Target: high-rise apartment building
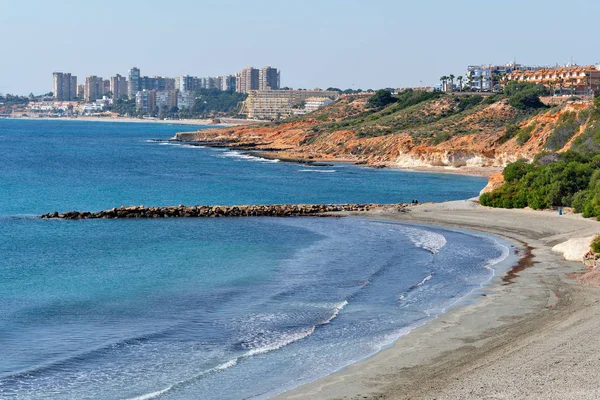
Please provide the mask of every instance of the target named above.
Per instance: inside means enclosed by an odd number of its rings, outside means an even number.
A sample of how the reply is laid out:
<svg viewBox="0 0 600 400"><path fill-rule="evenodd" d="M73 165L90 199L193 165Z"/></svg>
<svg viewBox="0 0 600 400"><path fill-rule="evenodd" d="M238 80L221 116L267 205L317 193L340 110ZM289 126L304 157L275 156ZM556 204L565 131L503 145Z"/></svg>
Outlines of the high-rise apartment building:
<svg viewBox="0 0 600 400"><path fill-rule="evenodd" d="M188 91L179 91L177 94L177 106L180 110L185 109L191 109L195 104L195 98L192 92Z"/></svg>
<svg viewBox="0 0 600 400"><path fill-rule="evenodd" d="M150 77L144 76L139 78L139 90L155 90L160 91L171 90L175 90L175 79L171 78L156 76Z"/></svg>
<svg viewBox="0 0 600 400"><path fill-rule="evenodd" d="M178 78L177 79L177 83L176 85L178 90L183 91L196 91L199 89L200 85L200 79L196 77L188 75L183 75Z"/></svg>
<svg viewBox="0 0 600 400"><path fill-rule="evenodd" d="M241 70L236 76L236 91L240 93L247 93L253 90L259 90L259 70L252 67L248 67Z"/></svg>
<svg viewBox="0 0 600 400"><path fill-rule="evenodd" d="M101 77L93 76L86 77L84 95L84 100L87 102L93 102L100 98L104 95L104 81Z"/></svg>
<svg viewBox="0 0 600 400"><path fill-rule="evenodd" d="M153 90L149 91L144 89L145 90L139 91L135 94L136 106L137 110L146 113L154 112L156 107L156 92Z"/></svg>
<svg viewBox="0 0 600 400"><path fill-rule="evenodd" d="M77 98L77 77L72 75L71 74L70 83L70 100L73 100Z"/></svg>
<svg viewBox="0 0 600 400"><path fill-rule="evenodd" d="M177 105L177 91L174 90L155 92L155 107L162 111L165 109L169 110Z"/></svg>
<svg viewBox="0 0 600 400"><path fill-rule="evenodd" d="M129 74L128 95L129 99L133 99L136 98L136 93L141 90L140 82L141 74L140 76L140 71L138 68L134 67L129 71Z"/></svg>
<svg viewBox="0 0 600 400"><path fill-rule="evenodd" d="M118 74L115 76L110 78L110 90L113 94L113 99L119 99L128 96L128 87L126 78Z"/></svg>
<svg viewBox="0 0 600 400"><path fill-rule="evenodd" d="M75 99L77 96L77 80L76 76L72 76L70 73L54 72L53 75L53 89L54 99L58 101L67 101Z"/></svg>
<svg viewBox="0 0 600 400"><path fill-rule="evenodd" d="M259 90L278 90L280 87L280 73L277 69L270 66L266 66L261 68L259 72Z"/></svg>
<svg viewBox="0 0 600 400"><path fill-rule="evenodd" d="M329 102L326 99L335 99L339 96L339 92L335 91L309 90L257 90L250 92L244 103L244 111L248 119L270 119L272 120L284 118L293 115L298 105L310 98L312 102L317 102L322 100L323 105Z"/></svg>
<svg viewBox="0 0 600 400"><path fill-rule="evenodd" d="M235 91L236 89L236 76L234 75L228 75L222 78L224 79L221 81L221 85L220 89L224 91Z"/></svg>

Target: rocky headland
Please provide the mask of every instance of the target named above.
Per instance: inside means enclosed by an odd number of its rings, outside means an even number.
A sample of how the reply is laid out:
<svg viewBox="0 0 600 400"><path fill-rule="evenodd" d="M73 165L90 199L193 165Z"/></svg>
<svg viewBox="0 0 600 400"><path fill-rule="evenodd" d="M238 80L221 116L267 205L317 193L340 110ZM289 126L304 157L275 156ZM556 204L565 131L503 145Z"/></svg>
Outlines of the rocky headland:
<svg viewBox="0 0 600 400"><path fill-rule="evenodd" d="M531 160L538 154L547 150L560 152L572 148L577 139L589 130L588 117L593 106L591 102L565 98L563 104L544 109L524 110L511 106L506 98L499 96L484 97L479 95L440 94L420 101L418 97L404 103L396 103L377 109L368 106L368 96L345 96L328 106L305 116L279 122L256 125L178 133L172 140L251 151L263 157L302 162L329 161L350 162L370 166L438 170L460 173L491 175L500 171L508 164L522 158ZM494 177L496 184L501 175Z"/></svg>

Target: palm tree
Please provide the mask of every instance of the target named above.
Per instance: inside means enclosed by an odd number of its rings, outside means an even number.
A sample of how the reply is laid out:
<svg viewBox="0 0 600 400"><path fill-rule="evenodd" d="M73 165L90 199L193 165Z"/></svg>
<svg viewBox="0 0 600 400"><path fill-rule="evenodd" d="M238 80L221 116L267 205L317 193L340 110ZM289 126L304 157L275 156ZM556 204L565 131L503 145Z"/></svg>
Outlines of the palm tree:
<svg viewBox="0 0 600 400"><path fill-rule="evenodd" d="M483 82L484 78L483 75L480 75L478 78L479 82L479 86L480 92L483 91Z"/></svg>
<svg viewBox="0 0 600 400"><path fill-rule="evenodd" d="M454 86L453 82L455 78L456 77L452 74L450 74L448 78L449 78L450 82L450 91L453 91Z"/></svg>
<svg viewBox="0 0 600 400"><path fill-rule="evenodd" d="M562 96L563 85L564 81L562 77L558 79L559 91L559 96Z"/></svg>
<svg viewBox="0 0 600 400"><path fill-rule="evenodd" d="M462 84L463 76L459 76L455 79L457 79L459 83L459 91L462 91Z"/></svg>
<svg viewBox="0 0 600 400"><path fill-rule="evenodd" d="M447 76L442 76L441 78L440 76L441 86L441 91L445 91L446 87L446 82L448 78Z"/></svg>
<svg viewBox="0 0 600 400"><path fill-rule="evenodd" d="M591 92L591 78L590 80L591 74L588 72L586 72L585 75L587 79L588 87L588 96Z"/></svg>

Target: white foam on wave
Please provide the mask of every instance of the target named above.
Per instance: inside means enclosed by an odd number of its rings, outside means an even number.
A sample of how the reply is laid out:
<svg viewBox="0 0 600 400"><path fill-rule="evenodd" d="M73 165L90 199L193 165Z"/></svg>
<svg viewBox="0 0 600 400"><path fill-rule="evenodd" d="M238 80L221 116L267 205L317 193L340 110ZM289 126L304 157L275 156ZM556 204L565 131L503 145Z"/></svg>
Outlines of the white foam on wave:
<svg viewBox="0 0 600 400"><path fill-rule="evenodd" d="M441 234L427 230L404 226L402 230L415 246L422 248L429 251L433 254L437 253L446 245L447 241L445 237Z"/></svg>
<svg viewBox="0 0 600 400"><path fill-rule="evenodd" d="M205 146L189 144L184 143L170 142L166 142L154 141L150 140L147 142L158 143L158 145L167 146L174 146L180 148L205 148Z"/></svg>
<svg viewBox="0 0 600 400"><path fill-rule="evenodd" d="M330 170L312 169L300 169L302 170L297 170L297 172L306 172L323 173L334 173L338 171L334 170Z"/></svg>
<svg viewBox="0 0 600 400"><path fill-rule="evenodd" d="M345 300L341 302L334 304L334 311L332 315L327 319L321 323L319 324L322 325L329 324L332 320L336 318L341 311L348 305L348 301Z"/></svg>
<svg viewBox="0 0 600 400"><path fill-rule="evenodd" d="M130 398L127 400L147 400L151 399L156 398L169 391L173 389L173 385L164 389L146 394L139 396Z"/></svg>
<svg viewBox="0 0 600 400"><path fill-rule="evenodd" d="M414 287L416 288L422 286L433 277L433 273L431 273L424 278L417 284Z"/></svg>
<svg viewBox="0 0 600 400"><path fill-rule="evenodd" d="M236 150L231 150L222 153L219 157L224 158L233 158L241 160L249 161L253 162L276 163L281 161L278 159L269 159L256 156L248 154L242 153Z"/></svg>
<svg viewBox="0 0 600 400"><path fill-rule="evenodd" d="M347 300L336 303L328 303L326 307L329 308L333 307L333 313L326 319L314 326L301 330L284 334L276 340L270 343L261 345L248 351L242 355L242 358L250 357L255 355L262 354L282 348L288 345L303 339L313 334L318 327L331 323L348 304Z"/></svg>
<svg viewBox="0 0 600 400"><path fill-rule="evenodd" d="M316 325L307 329L291 333L284 335L278 340L270 344L259 347L252 349L245 353L242 357L246 358L252 356L265 353L282 348L290 344L305 338L311 335L315 331Z"/></svg>
<svg viewBox="0 0 600 400"><path fill-rule="evenodd" d="M147 400L159 397L164 394L176 388L184 385L192 381L208 374L224 370L234 366L238 363L238 357L216 366L208 370L204 371L193 377L174 384L166 388L161 390L130 398L127 400Z"/></svg>

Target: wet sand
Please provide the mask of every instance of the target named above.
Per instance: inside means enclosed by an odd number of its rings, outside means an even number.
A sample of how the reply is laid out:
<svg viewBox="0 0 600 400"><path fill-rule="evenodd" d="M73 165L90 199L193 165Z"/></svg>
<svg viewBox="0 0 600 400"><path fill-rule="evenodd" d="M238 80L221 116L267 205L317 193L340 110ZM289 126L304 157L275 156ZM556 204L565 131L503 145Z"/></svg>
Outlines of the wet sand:
<svg viewBox="0 0 600 400"><path fill-rule="evenodd" d="M433 321L408 333L389 348L364 361L352 365L338 372L280 395L281 399L580 399L600 399L600 384L595 374L600 367L600 289L582 286L565 275L582 269L583 263L563 260L562 256L551 251L552 247L571 238L588 236L600 233L600 223L572 215L559 216L553 212L483 208L470 200L438 204L427 204L409 208L410 212L378 211L365 213L370 217L460 228L493 234L521 244L522 260L506 276L497 276L473 304L456 307Z"/></svg>

